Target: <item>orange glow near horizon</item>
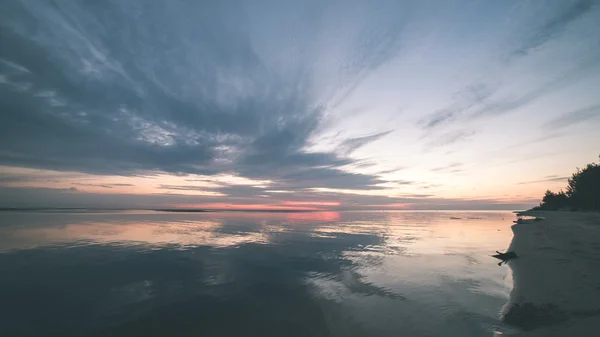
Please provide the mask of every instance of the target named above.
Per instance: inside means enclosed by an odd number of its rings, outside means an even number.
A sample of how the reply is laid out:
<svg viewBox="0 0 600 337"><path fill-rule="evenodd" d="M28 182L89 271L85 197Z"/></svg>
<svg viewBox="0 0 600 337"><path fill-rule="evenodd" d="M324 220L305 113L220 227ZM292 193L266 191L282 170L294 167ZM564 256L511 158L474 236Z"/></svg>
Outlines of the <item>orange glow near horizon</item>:
<svg viewBox="0 0 600 337"><path fill-rule="evenodd" d="M409 208L411 204L401 203L397 203L395 204L390 204L385 206L398 209L405 209Z"/></svg>
<svg viewBox="0 0 600 337"><path fill-rule="evenodd" d="M343 206L349 208L408 209L428 207L433 209L441 206L445 207L460 203L467 204L474 202L483 203L487 202L491 205L512 204L537 205L546 189L557 190L564 185L563 181L547 182L542 179L528 183L520 183L527 179L514 176L514 183L505 183L468 190L442 186L426 191L432 196L424 198L415 197L414 201L401 199L410 199L410 192L422 193L422 190L405 190L412 187L402 186L402 190L395 188L370 191L340 189L312 188L314 200L293 201L294 191L267 189L274 183L269 180L256 180L225 174L213 176L194 175L178 176L160 173L137 176L102 176L83 173L0 166L0 172L9 177L21 177L0 182L0 187L33 189L38 188L55 189L64 194L69 194L69 198L76 199L79 195L83 201L91 195L101 196L107 200L112 195L126 195L131 197L132 202L126 205L116 203L110 207L199 208L221 210L258 210L315 211L336 209ZM256 191L257 195L238 196L233 193L225 193L219 189L226 186L245 186L262 187L264 191ZM352 201L353 195L374 196L382 196L399 199L405 203L379 204L366 198L364 205ZM151 200L136 202L136 196L150 196ZM109 205L111 201L103 201L103 205ZM91 206L96 201L90 201Z"/></svg>
<svg viewBox="0 0 600 337"><path fill-rule="evenodd" d="M282 205L289 205L310 206L340 206L341 204L340 202L326 201L283 201Z"/></svg>
<svg viewBox="0 0 600 337"><path fill-rule="evenodd" d="M332 222L340 220L340 213L332 211L326 211L322 212L308 212L294 213L290 213L286 215L286 220L291 221L320 221L327 222L331 221Z"/></svg>
<svg viewBox="0 0 600 337"><path fill-rule="evenodd" d="M322 208L301 206L278 205L260 204L240 204L218 203L206 203L204 204L175 204L167 205L167 207L179 209L199 209L222 210L278 210L295 211L293 210L302 211L319 211L323 210Z"/></svg>

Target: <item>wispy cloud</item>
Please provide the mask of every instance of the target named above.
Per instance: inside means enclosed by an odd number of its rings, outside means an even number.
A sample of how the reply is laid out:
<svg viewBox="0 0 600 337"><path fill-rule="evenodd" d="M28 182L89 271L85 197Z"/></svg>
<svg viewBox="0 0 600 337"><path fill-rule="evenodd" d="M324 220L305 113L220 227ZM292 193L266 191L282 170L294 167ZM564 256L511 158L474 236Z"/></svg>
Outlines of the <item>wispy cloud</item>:
<svg viewBox="0 0 600 337"><path fill-rule="evenodd" d="M505 152L508 150L510 150L518 148L522 148L526 146L538 144L543 143L550 140L562 137L565 134L561 133L553 132L554 133L549 133L533 139L527 140L511 145L500 150L499 152Z"/></svg>
<svg viewBox="0 0 600 337"><path fill-rule="evenodd" d="M73 182L72 185L82 186L97 187L107 188L120 187L130 187L134 186L133 184L123 183L109 183L103 184L87 183Z"/></svg>
<svg viewBox="0 0 600 337"><path fill-rule="evenodd" d="M97 187L107 188L109 189L114 187L109 185L104 184L100 184L82 183L71 183L73 185L82 186Z"/></svg>
<svg viewBox="0 0 600 337"><path fill-rule="evenodd" d="M587 54L582 54L572 61L571 68L558 73L546 81L522 92L504 96L500 95L509 84L498 85L498 81L502 76L501 72L510 70L514 62L503 63L499 61L495 66L500 73L489 73L484 80L477 80L457 92L452 98L448 105L428 114L419 120L419 125L427 130L437 128L455 122L461 122L470 121L485 116L492 116L504 114L518 109L536 101L550 94L582 80L596 68L600 62L598 58L598 50L589 50ZM578 0L557 8L552 8L556 15L551 15L548 19L537 25L533 24L525 27L506 44L515 46L509 49L509 60L513 61L526 58L531 52L556 39L560 39L569 26L578 22L587 15L598 9L598 3L593 0Z"/></svg>
<svg viewBox="0 0 600 337"><path fill-rule="evenodd" d="M432 172L449 171L447 170L455 169L464 165L461 163L456 162L447 165L441 166L431 169Z"/></svg>
<svg viewBox="0 0 600 337"><path fill-rule="evenodd" d="M571 177L563 176L546 176L545 179L529 181L521 182L518 184L531 184L538 183L557 182L565 182Z"/></svg>
<svg viewBox="0 0 600 337"><path fill-rule="evenodd" d="M453 144L458 142L467 140L476 133L476 131L464 129L465 130L459 130L447 132L442 134L438 136L431 136L436 138L431 140L424 144L426 148L434 148L441 147Z"/></svg>
<svg viewBox="0 0 600 337"><path fill-rule="evenodd" d="M566 128L576 124L591 120L600 118L600 105L593 106L565 113L558 117L546 123L544 127L551 130L556 130Z"/></svg>
<svg viewBox="0 0 600 337"><path fill-rule="evenodd" d="M379 175L381 175L393 173L401 171L407 169L407 167L405 166L400 166L402 167L398 167L390 169L379 171L376 173Z"/></svg>
<svg viewBox="0 0 600 337"><path fill-rule="evenodd" d="M553 39L558 37L566 29L568 25L573 23L584 15L592 10L594 6L598 5L597 1L593 0L578 0L580 1L575 1L565 9L561 11L555 16L552 17L540 27L529 32L525 32L526 37L521 42L519 46L512 50L512 54L517 57L521 57L525 56L535 49L539 47Z"/></svg>
<svg viewBox="0 0 600 337"><path fill-rule="evenodd" d="M481 82L476 82L467 86L455 94L454 102L449 106L439 110L421 119L419 123L426 129L430 129L441 126L447 123L464 116L469 110L482 104L488 101L495 91L493 88L486 84Z"/></svg>
<svg viewBox="0 0 600 337"><path fill-rule="evenodd" d="M585 78L588 74L592 73L591 70L600 64L600 60L595 57L592 57L563 72L557 76L547 81L536 88L526 92L515 98L507 98L486 104L471 112L470 117L475 118L488 115L497 115L510 112L527 105L551 93L568 86Z"/></svg>
<svg viewBox="0 0 600 337"><path fill-rule="evenodd" d="M367 136L353 138L347 139L338 146L338 150L342 155L347 156L361 147L378 140L388 135L394 131L390 130Z"/></svg>

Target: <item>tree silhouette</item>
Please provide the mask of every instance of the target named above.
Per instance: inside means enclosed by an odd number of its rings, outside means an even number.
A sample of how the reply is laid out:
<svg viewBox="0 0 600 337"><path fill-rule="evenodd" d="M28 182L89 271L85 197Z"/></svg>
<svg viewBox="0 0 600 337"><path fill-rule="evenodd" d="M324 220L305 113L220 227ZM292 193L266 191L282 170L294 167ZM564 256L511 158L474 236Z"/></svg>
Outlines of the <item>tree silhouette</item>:
<svg viewBox="0 0 600 337"><path fill-rule="evenodd" d="M569 202L568 197L562 190L557 193L547 190L542 200L542 204L544 205L544 209L552 210L556 210L567 207Z"/></svg>
<svg viewBox="0 0 600 337"><path fill-rule="evenodd" d="M547 190L540 205L533 208L541 210L554 210L567 209L585 211L600 211L600 164L594 163L590 163L583 169L577 168L576 172L569 178L566 192L561 191L557 193Z"/></svg>
<svg viewBox="0 0 600 337"><path fill-rule="evenodd" d="M572 207L583 210L600 210L600 164L590 163L583 169L576 168L577 170L568 181L568 184L566 194L570 201Z"/></svg>

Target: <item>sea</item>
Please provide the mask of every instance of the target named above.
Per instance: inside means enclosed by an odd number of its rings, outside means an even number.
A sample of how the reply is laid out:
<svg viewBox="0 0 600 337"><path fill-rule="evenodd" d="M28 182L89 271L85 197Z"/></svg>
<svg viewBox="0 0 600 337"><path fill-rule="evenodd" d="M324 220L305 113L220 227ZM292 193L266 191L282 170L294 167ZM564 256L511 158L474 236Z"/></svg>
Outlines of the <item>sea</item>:
<svg viewBox="0 0 600 337"><path fill-rule="evenodd" d="M444 336L477 337L510 334L511 328L503 323L501 317L512 287L512 278L509 268L490 256L507 248L512 238L511 225L515 217L511 212L477 211L212 212L187 213L155 211L37 210L37 211L0 211L0 336L374 336Z"/></svg>

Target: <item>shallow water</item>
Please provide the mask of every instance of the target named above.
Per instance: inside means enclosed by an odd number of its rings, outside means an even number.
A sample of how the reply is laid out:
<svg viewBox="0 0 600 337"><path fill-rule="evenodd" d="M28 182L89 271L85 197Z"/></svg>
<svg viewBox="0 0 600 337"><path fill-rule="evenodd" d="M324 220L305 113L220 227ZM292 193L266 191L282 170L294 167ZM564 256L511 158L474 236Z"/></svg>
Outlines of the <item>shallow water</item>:
<svg viewBox="0 0 600 337"><path fill-rule="evenodd" d="M512 237L510 226L514 216L508 212L339 212L301 213L168 213L132 211L126 212L70 213L32 213L0 212L0 336L365 336L491 336L505 328L499 319L502 306L507 302L510 288L507 266L498 267L490 253L507 248Z"/></svg>

